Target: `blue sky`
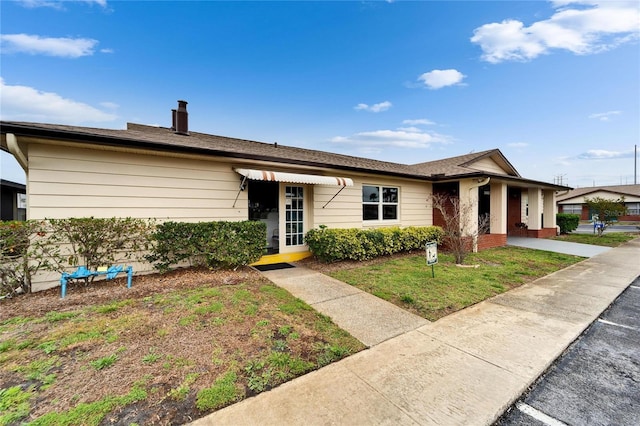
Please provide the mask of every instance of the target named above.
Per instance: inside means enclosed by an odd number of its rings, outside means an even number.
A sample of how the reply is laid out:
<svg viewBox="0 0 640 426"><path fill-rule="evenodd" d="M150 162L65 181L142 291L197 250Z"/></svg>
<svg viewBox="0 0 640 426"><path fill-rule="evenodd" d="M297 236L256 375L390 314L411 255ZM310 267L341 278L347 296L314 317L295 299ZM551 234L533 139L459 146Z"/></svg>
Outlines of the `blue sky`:
<svg viewBox="0 0 640 426"><path fill-rule="evenodd" d="M171 112L179 98L189 101L189 130L412 164L499 147L523 177L573 186L632 184L634 180L634 145L640 143L640 5L637 1L513 1L337 2L75 1L0 1L0 102L0 119L124 129L126 122L171 126ZM9 153L2 153L1 178L24 183L25 177Z"/></svg>

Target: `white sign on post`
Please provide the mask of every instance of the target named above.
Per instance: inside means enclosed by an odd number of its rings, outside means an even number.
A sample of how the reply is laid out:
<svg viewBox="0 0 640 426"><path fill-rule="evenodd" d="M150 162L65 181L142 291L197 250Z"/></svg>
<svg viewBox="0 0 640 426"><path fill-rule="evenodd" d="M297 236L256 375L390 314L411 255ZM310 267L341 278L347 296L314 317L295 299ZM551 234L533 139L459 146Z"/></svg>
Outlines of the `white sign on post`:
<svg viewBox="0 0 640 426"><path fill-rule="evenodd" d="M434 265L438 263L437 246L437 241L426 242L426 261L428 266L430 265L432 269L432 278L435 278Z"/></svg>
<svg viewBox="0 0 640 426"><path fill-rule="evenodd" d="M426 245L426 257L427 265L434 265L438 263L437 244L437 242L428 242Z"/></svg>

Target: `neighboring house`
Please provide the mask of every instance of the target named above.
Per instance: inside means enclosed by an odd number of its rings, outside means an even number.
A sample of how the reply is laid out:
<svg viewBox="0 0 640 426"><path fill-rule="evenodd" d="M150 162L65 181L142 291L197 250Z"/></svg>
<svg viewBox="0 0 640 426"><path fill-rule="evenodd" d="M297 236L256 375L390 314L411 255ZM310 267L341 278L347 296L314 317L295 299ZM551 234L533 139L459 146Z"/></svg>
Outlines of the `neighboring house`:
<svg viewBox="0 0 640 426"><path fill-rule="evenodd" d="M23 221L26 220L27 213L26 208L26 185L2 179L0 182L0 220L5 221L19 220Z"/></svg>
<svg viewBox="0 0 640 426"><path fill-rule="evenodd" d="M432 191L447 191L474 205L476 210L466 220L477 224L478 213L491 213L491 230L479 242L480 248L505 245L508 233L523 231L519 224L527 223L526 234L532 237L556 235L555 192L570 188L523 178L498 149L468 154L457 157L411 165L393 163L320 151L198 133L189 130L186 102L180 100L178 109L173 111L171 129L129 123L126 130L118 130L35 123L1 122L1 147L14 155L27 174L28 217L32 219L74 217L131 217L178 221L261 220L267 223L268 234L266 244L273 255L263 257L261 263L293 261L309 255L303 237L308 230L323 225L332 228L371 228L387 226L425 226L437 224L430 201ZM527 213L522 198L530 199Z"/></svg>
<svg viewBox="0 0 640 426"><path fill-rule="evenodd" d="M640 221L640 184L635 185L626 185L606 186L578 188L565 192L558 193L557 198L558 213L564 213L579 214L582 220L591 220L592 216L588 206L585 202L585 198L593 198L598 197L606 199L616 200L624 197L624 202L627 209L627 214L618 218L622 221Z"/></svg>

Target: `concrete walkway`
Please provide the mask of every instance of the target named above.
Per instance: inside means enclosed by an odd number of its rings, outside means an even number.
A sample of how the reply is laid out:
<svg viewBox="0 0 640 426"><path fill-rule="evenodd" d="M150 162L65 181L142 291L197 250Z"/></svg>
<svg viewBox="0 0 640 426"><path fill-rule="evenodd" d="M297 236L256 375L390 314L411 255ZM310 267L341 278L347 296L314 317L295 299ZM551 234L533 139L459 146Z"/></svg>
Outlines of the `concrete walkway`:
<svg viewBox="0 0 640 426"><path fill-rule="evenodd" d="M264 276L296 297L306 302L319 312L331 317L336 324L366 345L370 347L429 323L426 319L420 317L381 299L345 283L304 267L298 266L296 268L276 270L263 272Z"/></svg>
<svg viewBox="0 0 640 426"><path fill-rule="evenodd" d="M337 424L360 425L382 424L405 425L484 425L494 422L564 350L640 273L640 238L620 247L603 252L575 265L441 319L386 340L382 336L369 342L382 341L369 349L289 382L277 388L218 411L193 423L197 425L320 425ZM310 292L310 302L318 307L335 299L318 289L306 288L298 293ZM314 278L303 271L298 279L313 282ZM369 328L387 327L385 323L370 322ZM288 287L305 287L292 279ZM334 290L334 283L325 289L329 295ZM279 271L291 275L291 270ZM355 304L346 304L348 310Z"/></svg>
<svg viewBox="0 0 640 426"><path fill-rule="evenodd" d="M585 257L591 257L607 251L611 249L610 247L599 246L586 244L538 238L513 237L507 237L507 245L548 251Z"/></svg>

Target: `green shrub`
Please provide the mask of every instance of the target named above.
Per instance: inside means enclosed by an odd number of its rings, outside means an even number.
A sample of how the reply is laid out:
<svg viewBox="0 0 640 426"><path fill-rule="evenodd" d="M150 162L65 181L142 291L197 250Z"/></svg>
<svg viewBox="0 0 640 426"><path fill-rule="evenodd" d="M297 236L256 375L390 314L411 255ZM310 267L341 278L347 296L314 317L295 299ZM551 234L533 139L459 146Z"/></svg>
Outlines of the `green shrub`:
<svg viewBox="0 0 640 426"><path fill-rule="evenodd" d="M442 229L434 226L424 227L410 227L404 228L394 227L365 230L352 228L348 229L330 229L325 226L308 231L305 237L305 241L312 253L322 261L329 262L344 260L364 260L405 251L424 249L426 242L431 241L440 241L442 236Z"/></svg>
<svg viewBox="0 0 640 426"><path fill-rule="evenodd" d="M31 292L32 278L41 268L49 267L49 257L45 252L46 244L42 243L41 235L45 235L46 223L38 221L9 221L0 223L0 299L13 296L20 293L27 293Z"/></svg>
<svg viewBox="0 0 640 426"><path fill-rule="evenodd" d="M85 218L49 219L40 221L0 222L0 297L10 297L18 293L27 293L31 291L32 278L41 269L61 273L81 265L91 270L126 259L138 260L142 251L146 249L149 241L149 234L155 223L143 219L125 218Z"/></svg>
<svg viewBox="0 0 640 426"><path fill-rule="evenodd" d="M101 266L111 265L119 261L127 259L137 260L143 250L148 249L149 235L155 224L151 221L133 218L89 218L47 219L47 228L43 235L49 248L48 252L55 263L49 269L60 272L82 265L91 270L95 270Z"/></svg>
<svg viewBox="0 0 640 426"><path fill-rule="evenodd" d="M575 214L557 213L556 216L556 222L560 229L560 234L566 234L571 232L577 229L579 224L580 218L579 214Z"/></svg>
<svg viewBox="0 0 640 426"><path fill-rule="evenodd" d="M160 271L164 272L183 262L187 262L192 266L206 266L210 268L232 268L258 261L264 252L266 233L266 225L260 221L224 222L201 222L197 223L169 222L159 224L151 237L152 243L151 254L145 257Z"/></svg>

